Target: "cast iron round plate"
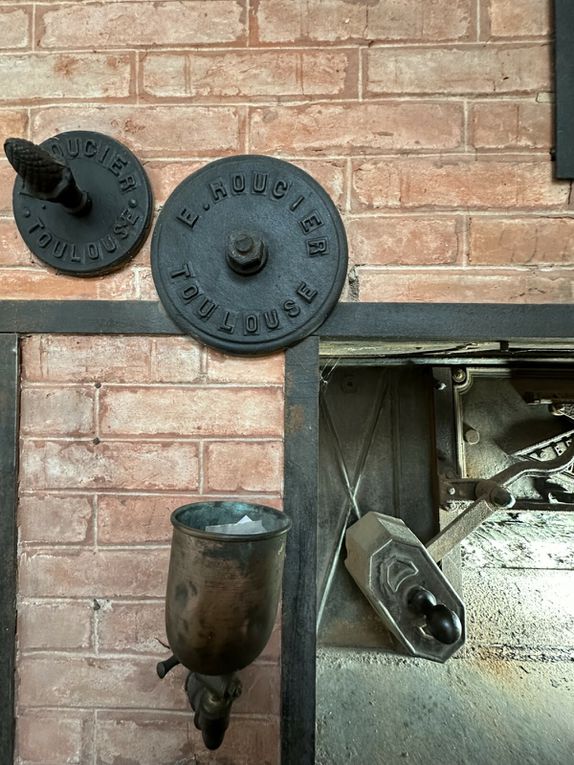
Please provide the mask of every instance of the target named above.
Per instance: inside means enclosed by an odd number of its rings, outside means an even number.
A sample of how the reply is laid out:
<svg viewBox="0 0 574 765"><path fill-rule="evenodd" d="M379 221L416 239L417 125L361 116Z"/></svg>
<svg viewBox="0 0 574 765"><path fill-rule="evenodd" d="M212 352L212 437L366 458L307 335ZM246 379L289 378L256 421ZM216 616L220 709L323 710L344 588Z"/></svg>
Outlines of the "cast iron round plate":
<svg viewBox="0 0 574 765"><path fill-rule="evenodd" d="M345 280L347 268L347 243L343 224L337 209L324 189L305 172L285 161L263 156L247 155L227 158L213 162L188 177L172 193L159 216L152 239L151 258L154 281L161 300L169 316L185 331L208 345L233 353L249 355L269 352L293 344L319 328L337 302ZM228 263L230 241L243 241L242 237L249 237L264 244L267 258L257 273L239 274Z"/></svg>
<svg viewBox="0 0 574 765"><path fill-rule="evenodd" d="M60 134L40 144L42 148L68 164L78 186L89 193L92 203L91 209L86 216L73 216L60 204L37 199L25 193L21 177L16 178L13 195L14 214L19 231L29 249L44 263L62 273L82 277L102 275L120 267L137 253L145 241L151 222L153 210L153 200L148 178L140 162L126 147L106 135L89 131L73 131Z"/></svg>

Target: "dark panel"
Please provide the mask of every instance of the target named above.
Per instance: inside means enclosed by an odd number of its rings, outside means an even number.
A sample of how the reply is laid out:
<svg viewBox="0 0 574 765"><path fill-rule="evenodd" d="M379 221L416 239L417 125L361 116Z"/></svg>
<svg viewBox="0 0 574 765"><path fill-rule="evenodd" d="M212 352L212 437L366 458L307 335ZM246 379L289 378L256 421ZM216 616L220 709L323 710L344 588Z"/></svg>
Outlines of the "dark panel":
<svg viewBox="0 0 574 765"><path fill-rule="evenodd" d="M142 334L179 335L183 332L169 319L159 302L145 301L71 301L0 301L0 332L74 334Z"/></svg>
<svg viewBox="0 0 574 765"><path fill-rule="evenodd" d="M555 31L556 35L555 48L556 112L556 178L561 179L574 179L574 2L570 0L555 0Z"/></svg>
<svg viewBox="0 0 574 765"><path fill-rule="evenodd" d="M19 373L18 340L17 335L0 335L0 445L0 545L0 765L12 765L14 742L14 689L16 610L16 544L17 540L16 521L18 454L18 389Z"/></svg>
<svg viewBox="0 0 574 765"><path fill-rule="evenodd" d="M574 337L574 306L545 304L527 305L475 304L456 304L340 303L319 330L322 339L356 340L365 339L399 340L403 339L471 341L490 340L530 340Z"/></svg>
<svg viewBox="0 0 574 765"><path fill-rule="evenodd" d="M282 603L282 705L281 728L281 762L285 765L314 765L315 748L316 582L317 501L319 373L318 338L310 337L286 353L285 448L285 476L284 481L285 509L294 524L288 536Z"/></svg>

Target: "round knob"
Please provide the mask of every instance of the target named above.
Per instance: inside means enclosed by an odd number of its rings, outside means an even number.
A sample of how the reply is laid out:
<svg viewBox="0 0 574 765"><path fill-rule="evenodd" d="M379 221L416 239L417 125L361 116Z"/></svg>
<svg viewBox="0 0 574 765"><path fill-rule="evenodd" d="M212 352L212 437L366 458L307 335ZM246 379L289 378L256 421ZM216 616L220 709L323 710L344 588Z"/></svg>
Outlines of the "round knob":
<svg viewBox="0 0 574 765"><path fill-rule="evenodd" d="M450 645L459 640L462 634L462 628L460 620L457 614L443 604L437 604L436 597L426 589L420 587L411 589L407 596L407 606L416 615L425 617L428 631L435 639L444 644Z"/></svg>

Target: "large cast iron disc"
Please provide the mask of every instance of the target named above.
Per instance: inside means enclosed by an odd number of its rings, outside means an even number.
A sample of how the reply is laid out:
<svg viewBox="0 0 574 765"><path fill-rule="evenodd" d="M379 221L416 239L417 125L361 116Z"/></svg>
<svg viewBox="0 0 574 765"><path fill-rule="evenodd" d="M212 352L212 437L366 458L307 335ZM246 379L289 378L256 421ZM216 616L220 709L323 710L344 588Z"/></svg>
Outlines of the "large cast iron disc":
<svg viewBox="0 0 574 765"><path fill-rule="evenodd" d="M133 153L122 144L106 135L89 131L63 132L39 145L57 159L64 161L68 165L79 188L87 192L91 201L91 208L86 215L76 216L67 211L63 205L38 199L26 192L22 178L17 176L14 187L13 202L14 214L19 231L29 249L44 263L62 273L74 276L98 276L117 269L136 254L143 244L149 231L153 212L153 200L150 185L144 169Z"/></svg>
<svg viewBox="0 0 574 765"><path fill-rule="evenodd" d="M345 280L347 268L347 244L343 225L337 209L324 189L304 171L284 161L264 156L235 156L213 162L191 175L175 189L161 212L153 234L151 256L154 281L161 300L170 317L185 331L208 345L236 354L265 353L294 344L318 328L336 304Z"/></svg>

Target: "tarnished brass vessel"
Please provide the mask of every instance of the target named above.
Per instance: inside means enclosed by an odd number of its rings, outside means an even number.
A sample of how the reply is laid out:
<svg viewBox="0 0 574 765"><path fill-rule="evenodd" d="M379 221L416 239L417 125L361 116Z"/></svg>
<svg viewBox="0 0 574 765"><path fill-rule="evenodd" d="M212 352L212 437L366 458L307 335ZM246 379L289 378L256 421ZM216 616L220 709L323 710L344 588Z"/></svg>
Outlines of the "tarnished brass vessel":
<svg viewBox="0 0 574 765"><path fill-rule="evenodd" d="M271 507L241 502L205 502L186 505L175 510L171 517L173 532L166 598L166 631L173 657L158 665L158 674L162 677L179 662L191 671L185 688L195 713L195 722L209 748L218 748L228 724L231 704L241 691L239 679L233 674L255 660L268 642L275 620L280 594L286 537L291 524L286 515Z"/></svg>

